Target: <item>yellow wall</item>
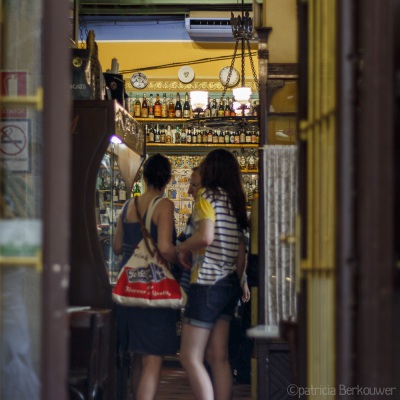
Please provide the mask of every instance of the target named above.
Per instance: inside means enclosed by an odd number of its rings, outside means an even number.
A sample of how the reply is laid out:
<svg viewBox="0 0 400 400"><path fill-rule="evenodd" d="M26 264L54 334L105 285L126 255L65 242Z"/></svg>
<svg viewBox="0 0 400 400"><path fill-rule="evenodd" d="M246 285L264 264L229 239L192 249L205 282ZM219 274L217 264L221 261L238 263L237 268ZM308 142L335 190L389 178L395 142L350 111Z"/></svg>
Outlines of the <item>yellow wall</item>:
<svg viewBox="0 0 400 400"><path fill-rule="evenodd" d="M270 63L298 63L297 36L298 32L297 13L297 8L296 4L297 0L264 0L263 9L263 21L266 21L266 26L273 28L269 37L268 45L270 54Z"/></svg>
<svg viewBox="0 0 400 400"><path fill-rule="evenodd" d="M127 91L133 90L129 83L129 79L134 71L145 68L173 63L180 63L223 56L229 56L226 60L201 63L191 65L195 73L195 82L210 81L218 82L218 77L220 69L225 66L229 66L233 55L234 43L202 43L190 41L156 42L104 42L98 41L99 56L103 71L111 67L111 59L118 58L120 72L130 70L123 74L127 83L126 87ZM297 63L297 27L296 0L264 0L262 11L262 20L272 29L269 39L270 63ZM178 80L178 71L181 66L175 66L163 69L155 69L144 71L150 81L171 80ZM245 75L247 80L252 80L252 74L249 60L246 58ZM235 60L235 68L240 72L241 68L240 57ZM257 50L258 45L256 41L251 44L253 52ZM257 55L253 59L255 66L258 75L258 68ZM237 54L241 54L240 44Z"/></svg>
<svg viewBox="0 0 400 400"><path fill-rule="evenodd" d="M111 59L117 57L120 71L129 70L139 70L143 68L163 65L173 63L184 63L201 59L210 59L225 55L229 58L225 60L201 63L191 65L195 73L195 79L199 80L206 79L218 79L220 69L230 65L234 50L234 43L199 43L191 41L180 42L98 42L99 52L99 56L103 71L111 67ZM144 72L149 79L174 79L178 80L178 71L181 66L175 66L163 69L153 69ZM252 78L250 63L246 60L245 74L248 79ZM235 61L235 68L240 72L241 67L240 56ZM258 71L257 54L253 58L257 73ZM251 45L253 51L257 51L257 42ZM123 75L126 79L132 75L133 71ZM238 48L238 56L242 51Z"/></svg>

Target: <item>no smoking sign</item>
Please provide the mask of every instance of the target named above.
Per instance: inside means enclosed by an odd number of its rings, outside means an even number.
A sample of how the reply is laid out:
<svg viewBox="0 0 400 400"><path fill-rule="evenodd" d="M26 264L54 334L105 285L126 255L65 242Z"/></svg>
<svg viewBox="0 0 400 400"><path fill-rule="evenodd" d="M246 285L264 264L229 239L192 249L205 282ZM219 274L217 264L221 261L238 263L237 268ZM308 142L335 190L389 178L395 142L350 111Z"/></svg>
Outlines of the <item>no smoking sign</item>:
<svg viewBox="0 0 400 400"><path fill-rule="evenodd" d="M0 121L0 160L9 170L23 172L29 171L30 167L29 140L30 131L29 120L13 120L8 119Z"/></svg>

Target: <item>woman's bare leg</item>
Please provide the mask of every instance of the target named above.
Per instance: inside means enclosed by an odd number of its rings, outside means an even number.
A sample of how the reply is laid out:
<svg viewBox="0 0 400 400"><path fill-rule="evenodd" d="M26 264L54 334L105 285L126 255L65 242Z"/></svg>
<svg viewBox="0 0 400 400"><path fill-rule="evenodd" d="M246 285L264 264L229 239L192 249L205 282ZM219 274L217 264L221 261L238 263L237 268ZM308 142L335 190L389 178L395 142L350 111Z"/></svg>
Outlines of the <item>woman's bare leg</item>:
<svg viewBox="0 0 400 400"><path fill-rule="evenodd" d="M213 400L214 398L212 383L209 375L204 365L204 360L205 350L211 330L194 326L184 323L181 338L180 361L184 369L186 370L195 400Z"/></svg>
<svg viewBox="0 0 400 400"><path fill-rule="evenodd" d="M132 400L137 400L136 394L141 373L142 365L142 356L141 354L134 353L132 354L131 369L131 382Z"/></svg>
<svg viewBox="0 0 400 400"><path fill-rule="evenodd" d="M142 359L142 365L140 377L136 393L136 400L154 400L156 396L158 390L160 379L162 363L162 357L154 355L141 355Z"/></svg>
<svg viewBox="0 0 400 400"><path fill-rule="evenodd" d="M218 319L213 328L206 349L206 359L210 366L212 371L215 399L222 400L232 400L232 383L233 385L231 369L229 361L228 346L229 330L230 324L228 320Z"/></svg>

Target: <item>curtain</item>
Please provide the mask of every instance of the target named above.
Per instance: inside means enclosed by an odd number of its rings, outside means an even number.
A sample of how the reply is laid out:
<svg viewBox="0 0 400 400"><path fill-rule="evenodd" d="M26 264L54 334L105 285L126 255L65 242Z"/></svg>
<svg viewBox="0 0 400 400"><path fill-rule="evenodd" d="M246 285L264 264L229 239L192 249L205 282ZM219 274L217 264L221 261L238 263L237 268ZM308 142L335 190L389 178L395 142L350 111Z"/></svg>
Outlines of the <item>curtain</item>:
<svg viewBox="0 0 400 400"><path fill-rule="evenodd" d="M295 270L295 245L288 239L295 236L295 219L297 208L297 146L291 145L280 146L274 145L268 145L264 147L265 153L265 164L263 169L265 178L265 244L264 248L265 254L265 281L266 295L265 320L267 326L278 326L280 320L288 320L296 317L296 303L294 274Z"/></svg>

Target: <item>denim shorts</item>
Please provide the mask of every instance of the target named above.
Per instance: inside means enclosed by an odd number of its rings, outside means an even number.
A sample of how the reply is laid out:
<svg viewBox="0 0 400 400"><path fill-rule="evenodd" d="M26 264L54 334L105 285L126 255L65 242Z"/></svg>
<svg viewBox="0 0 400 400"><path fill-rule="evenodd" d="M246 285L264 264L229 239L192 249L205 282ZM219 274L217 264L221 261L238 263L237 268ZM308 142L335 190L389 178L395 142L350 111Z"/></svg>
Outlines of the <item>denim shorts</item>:
<svg viewBox="0 0 400 400"><path fill-rule="evenodd" d="M214 285L207 285L193 284L189 286L188 301L185 308L184 317L184 322L196 326L211 329L218 319L231 320L234 315L235 308L239 300L241 291L239 279L236 272L226 277L219 280Z"/></svg>

